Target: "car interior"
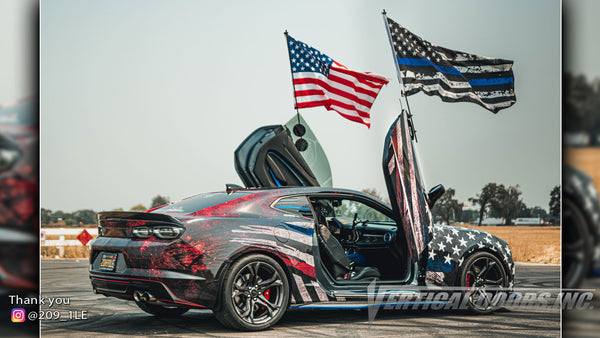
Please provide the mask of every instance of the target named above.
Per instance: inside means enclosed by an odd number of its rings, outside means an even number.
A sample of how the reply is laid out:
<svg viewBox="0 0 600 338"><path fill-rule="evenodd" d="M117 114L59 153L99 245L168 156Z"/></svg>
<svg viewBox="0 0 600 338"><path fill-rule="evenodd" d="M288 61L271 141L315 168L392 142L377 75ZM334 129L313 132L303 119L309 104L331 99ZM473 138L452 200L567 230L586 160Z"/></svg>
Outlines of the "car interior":
<svg viewBox="0 0 600 338"><path fill-rule="evenodd" d="M375 208L355 199L335 197L337 198L312 198L311 202L317 218L316 231L322 265L332 279L339 283L355 281L370 281L374 278L381 281L407 281L410 274L408 253L406 249L405 238L402 232L391 218Z"/></svg>

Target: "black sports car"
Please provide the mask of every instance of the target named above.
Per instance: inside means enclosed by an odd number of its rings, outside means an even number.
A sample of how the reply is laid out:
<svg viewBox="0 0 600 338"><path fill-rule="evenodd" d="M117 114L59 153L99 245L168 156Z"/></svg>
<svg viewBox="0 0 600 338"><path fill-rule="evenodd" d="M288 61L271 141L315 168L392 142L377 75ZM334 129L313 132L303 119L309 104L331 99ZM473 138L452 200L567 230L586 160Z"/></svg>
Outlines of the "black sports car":
<svg viewBox="0 0 600 338"><path fill-rule="evenodd" d="M562 235L563 244L562 249L563 261L563 288L577 288L585 277L591 274L600 275L600 205L598 199L598 193L594 187L591 177L581 171L569 166L563 166L563 220Z"/></svg>
<svg viewBox="0 0 600 338"><path fill-rule="evenodd" d="M295 135L282 125L260 128L250 135L235 152L236 168L246 187L228 186L225 191L197 195L144 213L126 212L104 212L99 214L99 236L91 243L90 276L93 288L96 293L135 301L143 311L160 316L178 315L194 308L210 308L223 325L244 330L260 330L276 324L288 307L324 307L333 305L365 306L370 285L404 286L407 294L416 294L414 286L459 286L474 292L468 295L469 307L478 312L492 312L494 304L476 302L489 297L488 290L513 286L514 264L506 242L483 231L445 226L432 226L430 208L443 193L441 185L425 193L412 142L413 137L407 116L403 112L392 126L386 137L382 164L391 202L390 206L364 193L321 186L328 177L313 172L301 149L313 146L316 141L303 139L306 131L302 125L293 128Z"/></svg>

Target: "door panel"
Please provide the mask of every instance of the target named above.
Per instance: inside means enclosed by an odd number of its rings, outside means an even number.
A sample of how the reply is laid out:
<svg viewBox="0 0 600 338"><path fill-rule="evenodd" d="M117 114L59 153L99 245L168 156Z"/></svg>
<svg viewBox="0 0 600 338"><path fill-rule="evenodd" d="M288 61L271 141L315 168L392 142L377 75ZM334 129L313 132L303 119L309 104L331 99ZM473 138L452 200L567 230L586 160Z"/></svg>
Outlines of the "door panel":
<svg viewBox="0 0 600 338"><path fill-rule="evenodd" d="M305 150L300 152L300 154L308 164L315 176L320 186L325 187L332 187L332 175L328 159L318 140L300 113L297 114L284 125L289 131L293 131L295 126L299 124L304 127L304 134L300 137L294 134L294 132L289 133L294 144L301 138L306 141L307 147Z"/></svg>
<svg viewBox="0 0 600 338"><path fill-rule="evenodd" d="M390 200L394 213L399 225L403 227L405 234L412 262L419 262L426 253L427 245L431 238L429 226L431 222L431 214L425 198L425 188L416 156L415 149L406 113L402 112L390 128L385 140L383 162L383 169Z"/></svg>
<svg viewBox="0 0 600 338"><path fill-rule="evenodd" d="M320 186L310 168L296 148L286 128L280 125L260 127L244 140L235 152L235 167L238 174L247 187L309 186Z"/></svg>

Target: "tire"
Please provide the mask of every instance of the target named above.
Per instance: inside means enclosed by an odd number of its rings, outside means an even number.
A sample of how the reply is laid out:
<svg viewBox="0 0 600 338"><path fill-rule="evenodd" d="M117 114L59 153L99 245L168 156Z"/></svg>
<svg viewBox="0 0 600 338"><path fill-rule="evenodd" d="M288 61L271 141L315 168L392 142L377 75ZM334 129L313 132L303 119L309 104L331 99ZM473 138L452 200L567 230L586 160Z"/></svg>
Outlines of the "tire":
<svg viewBox="0 0 600 338"><path fill-rule="evenodd" d="M563 287L569 289L578 287L590 271L591 260L593 248L592 241L589 231L588 223L583 212L573 200L566 195L563 201L562 251Z"/></svg>
<svg viewBox="0 0 600 338"><path fill-rule="evenodd" d="M136 300L136 305L141 309L147 313L163 318L168 318L177 317L185 313L189 310L188 308L176 307L175 306L171 307L164 306L156 304L151 304L144 302L137 302Z"/></svg>
<svg viewBox="0 0 600 338"><path fill-rule="evenodd" d="M279 321L287 309L290 295L288 279L283 269L274 259L263 255L254 254L241 258L230 267L224 279L219 297L219 303L213 311L217 319L226 327L246 331L254 331L263 330L273 325Z"/></svg>
<svg viewBox="0 0 600 338"><path fill-rule="evenodd" d="M473 254L467 258L463 267L461 274L460 286L464 287L463 293L463 297L468 297L467 304L470 311L479 314L488 314L493 312L499 308L499 303L502 297L495 297L496 293L504 291L508 284L508 276L503 264L498 258L489 252L480 251Z"/></svg>

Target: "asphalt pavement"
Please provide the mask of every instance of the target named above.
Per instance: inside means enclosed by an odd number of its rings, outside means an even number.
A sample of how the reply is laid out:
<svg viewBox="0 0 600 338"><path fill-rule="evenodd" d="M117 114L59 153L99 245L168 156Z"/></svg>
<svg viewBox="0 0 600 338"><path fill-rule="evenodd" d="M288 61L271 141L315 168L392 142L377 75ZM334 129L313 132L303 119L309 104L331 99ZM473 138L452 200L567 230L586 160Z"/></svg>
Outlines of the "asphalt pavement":
<svg viewBox="0 0 600 338"><path fill-rule="evenodd" d="M311 336L417 336L523 336L560 336L560 309L527 309L512 306L489 315L475 315L465 311L403 310L380 310L373 322L369 323L367 310L328 310L294 309L288 311L277 325L263 332L248 333L229 330L220 325L209 310L192 310L178 318L162 319L144 313L132 302L93 294L87 271L88 260L41 260L41 296L47 299L61 300L64 304L42 305L41 310L52 316L59 312L61 318L41 320L41 336L126 336L135 335L154 336L259 336L264 337ZM517 265L515 286L523 288L559 288L560 267L553 265ZM596 312L591 311L593 317Z"/></svg>

